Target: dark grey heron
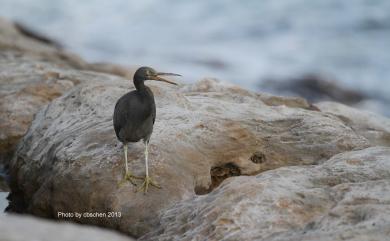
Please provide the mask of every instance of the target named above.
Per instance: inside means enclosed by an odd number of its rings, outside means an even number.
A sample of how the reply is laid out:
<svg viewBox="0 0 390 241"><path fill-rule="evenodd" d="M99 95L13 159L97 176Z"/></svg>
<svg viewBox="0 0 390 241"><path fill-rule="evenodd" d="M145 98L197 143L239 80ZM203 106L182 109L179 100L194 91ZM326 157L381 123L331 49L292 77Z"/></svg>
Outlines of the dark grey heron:
<svg viewBox="0 0 390 241"><path fill-rule="evenodd" d="M159 188L161 188L158 184L149 177L148 166L148 146L156 116L156 107L153 93L149 87L145 86L144 82L147 80L152 80L163 81L175 85L177 84L161 77L162 76L181 76L177 74L157 72L153 68L147 67L141 67L134 74L133 82L136 89L124 95L117 101L114 112L113 118L113 122L116 135L119 141L123 143L125 159L125 175L124 180L127 180L136 185L133 179L143 179L132 174L129 170L127 156L127 144L130 142L136 142L143 140L145 147L145 172L146 174L142 185L139 190L143 190L146 194L148 190L149 185Z"/></svg>

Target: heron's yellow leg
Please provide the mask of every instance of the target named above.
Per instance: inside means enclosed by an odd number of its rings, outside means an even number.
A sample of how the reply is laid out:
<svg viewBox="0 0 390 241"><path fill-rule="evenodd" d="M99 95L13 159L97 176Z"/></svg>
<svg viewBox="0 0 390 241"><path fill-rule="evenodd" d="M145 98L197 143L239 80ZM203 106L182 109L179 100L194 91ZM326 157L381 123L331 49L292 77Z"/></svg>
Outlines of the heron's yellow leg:
<svg viewBox="0 0 390 241"><path fill-rule="evenodd" d="M146 175L144 179L144 181L140 188L139 187L138 191L142 190L145 193L147 193L149 186L150 185L155 187L161 189L161 186L160 186L154 181L149 177L148 166L148 142L146 142L145 145L145 161Z"/></svg>
<svg viewBox="0 0 390 241"><path fill-rule="evenodd" d="M130 172L128 166L127 149L127 144L124 144L124 148L125 162L125 175L124 177L119 184L121 186L127 181L128 181L134 185L136 186L138 184L136 184L134 179L143 179L143 178L135 176Z"/></svg>

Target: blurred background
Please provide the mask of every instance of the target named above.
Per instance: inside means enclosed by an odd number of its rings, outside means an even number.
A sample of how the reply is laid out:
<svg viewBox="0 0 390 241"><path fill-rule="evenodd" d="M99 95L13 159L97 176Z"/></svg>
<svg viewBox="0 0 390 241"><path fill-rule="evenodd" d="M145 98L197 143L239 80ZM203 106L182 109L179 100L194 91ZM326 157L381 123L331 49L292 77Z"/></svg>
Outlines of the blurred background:
<svg viewBox="0 0 390 241"><path fill-rule="evenodd" d="M272 0L249 0L243 1L221 0L201 0L197 1L183 0L145 0L141 1L117 0L104 1L96 0L0 0L0 16L8 18L57 41L67 49L81 55L86 60L94 62L112 62L130 66L148 65L166 71L181 73L186 81L193 81L206 77L212 77L256 91L268 91L280 94L300 95L312 101L327 100L334 100L375 111L390 116L390 109L386 108L390 101L390 1L386 0L313 0L309 1L301 0L278 1Z"/></svg>

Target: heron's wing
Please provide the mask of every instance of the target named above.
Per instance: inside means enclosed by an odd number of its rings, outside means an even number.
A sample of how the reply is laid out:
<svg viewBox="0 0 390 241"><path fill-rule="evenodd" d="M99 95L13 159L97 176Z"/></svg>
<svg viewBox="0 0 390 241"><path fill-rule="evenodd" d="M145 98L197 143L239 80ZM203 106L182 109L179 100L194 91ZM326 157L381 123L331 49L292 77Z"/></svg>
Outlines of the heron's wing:
<svg viewBox="0 0 390 241"><path fill-rule="evenodd" d="M153 114L153 125L155 122L156 114L156 110L154 107Z"/></svg>
<svg viewBox="0 0 390 241"><path fill-rule="evenodd" d="M131 105L137 105L135 96L134 98L135 93L129 92L120 98L117 102L115 106L113 118L114 129L119 140L123 141L120 136L121 130L127 126L128 128L132 123L132 122L128 120L131 118L131 113L130 113L133 106Z"/></svg>
<svg viewBox="0 0 390 241"><path fill-rule="evenodd" d="M137 139L143 134L138 131L150 114L150 110L148 105L144 103L137 93L133 91L128 93L120 98L116 104L113 117L114 127L117 136L119 140L123 142L127 139Z"/></svg>
<svg viewBox="0 0 390 241"><path fill-rule="evenodd" d="M123 121L121 117L122 116L121 114L120 107L121 105L120 100L118 100L115 106L113 118L113 123L115 132L118 138L119 139L120 139L119 135L120 131L121 130L123 126L122 125Z"/></svg>

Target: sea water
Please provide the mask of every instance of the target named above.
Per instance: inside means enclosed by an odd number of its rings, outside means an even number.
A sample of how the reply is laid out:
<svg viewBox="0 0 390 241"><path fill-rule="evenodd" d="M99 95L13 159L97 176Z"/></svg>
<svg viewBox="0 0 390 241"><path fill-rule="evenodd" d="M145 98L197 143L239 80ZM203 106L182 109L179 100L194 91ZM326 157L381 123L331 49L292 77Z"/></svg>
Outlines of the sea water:
<svg viewBox="0 0 390 241"><path fill-rule="evenodd" d="M265 0L248 0L244 1L222 0L201 0L197 1L183 0L148 0L138 1L112 0L108 1L92 0L81 1L73 0L0 0L0 15L20 22L59 41L72 51L80 54L89 61L104 61L120 63L126 65L149 65L165 71L177 72L185 76L185 80L192 81L205 77L214 77L255 90L263 80L271 78L287 79L297 77L307 73L312 73L338 80L340 84L369 94L386 98L390 97L390 1L386 0L291 0L287 1Z"/></svg>
<svg viewBox="0 0 390 241"><path fill-rule="evenodd" d="M6 198L7 198L8 194L8 192L1 192L0 190L0 215L4 215L4 211L7 206L8 206L8 202Z"/></svg>

